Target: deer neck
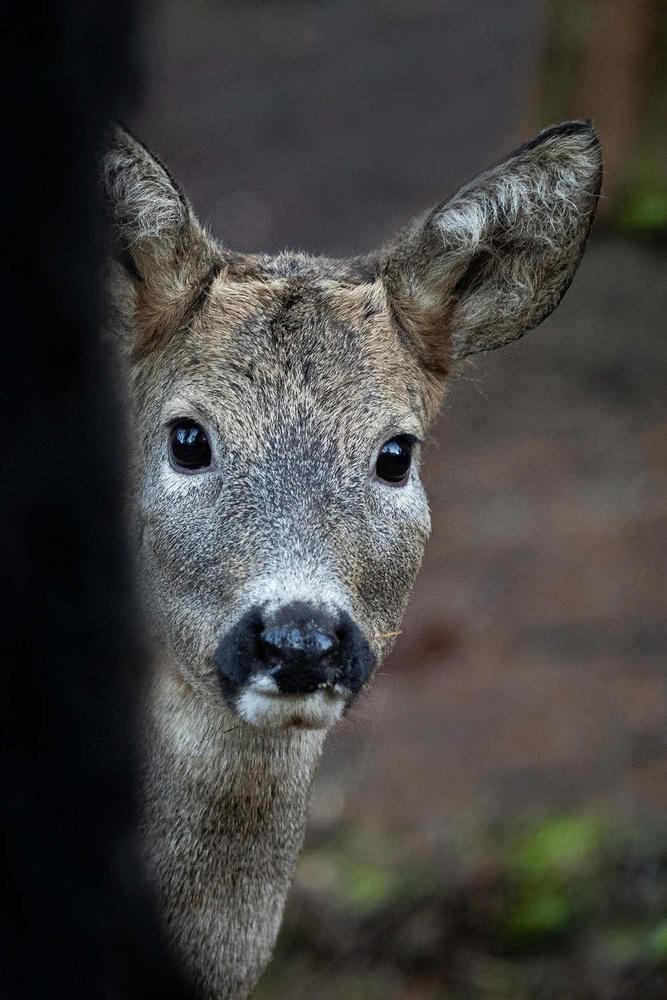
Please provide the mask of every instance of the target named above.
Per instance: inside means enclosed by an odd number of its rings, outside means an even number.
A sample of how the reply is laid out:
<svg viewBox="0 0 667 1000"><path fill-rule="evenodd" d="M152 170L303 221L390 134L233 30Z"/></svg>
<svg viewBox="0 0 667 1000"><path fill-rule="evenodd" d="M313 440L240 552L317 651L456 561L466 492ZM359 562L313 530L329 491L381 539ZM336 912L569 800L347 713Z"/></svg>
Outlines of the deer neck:
<svg viewBox="0 0 667 1000"><path fill-rule="evenodd" d="M176 947L189 964L189 970L207 997L239 999L249 994L269 957L278 931L284 905L303 840L311 781L325 739L322 731L287 729L261 730L248 725L226 711L220 702L205 700L174 672L163 671L153 682L149 699L150 711L146 735L144 843L148 867Z"/></svg>

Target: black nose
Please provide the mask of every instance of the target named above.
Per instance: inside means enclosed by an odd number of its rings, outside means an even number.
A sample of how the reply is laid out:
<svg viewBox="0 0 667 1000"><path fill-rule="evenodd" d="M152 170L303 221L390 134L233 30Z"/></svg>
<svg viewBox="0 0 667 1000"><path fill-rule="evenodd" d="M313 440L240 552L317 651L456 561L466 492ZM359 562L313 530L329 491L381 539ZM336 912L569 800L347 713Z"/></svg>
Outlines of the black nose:
<svg viewBox="0 0 667 1000"><path fill-rule="evenodd" d="M213 658L219 677L223 696L233 708L240 693L249 686L267 693L309 694L323 687L334 686L349 702L365 684L375 663L375 654L357 625L345 610L332 613L320 607L302 602L291 602L271 612L256 606L248 611L220 641ZM270 678L274 685L261 687L262 678Z"/></svg>
<svg viewBox="0 0 667 1000"><path fill-rule="evenodd" d="M324 685L335 683L340 671L340 642L333 624L325 616L305 607L294 605L282 610L279 619L264 623L257 640L257 658L275 681L282 693L309 693Z"/></svg>
<svg viewBox="0 0 667 1000"><path fill-rule="evenodd" d="M331 655L338 648L338 641L335 636L322 631L313 625L311 627L300 625L283 625L264 628L259 637L260 655L271 670L284 664L298 663L304 661L315 663Z"/></svg>

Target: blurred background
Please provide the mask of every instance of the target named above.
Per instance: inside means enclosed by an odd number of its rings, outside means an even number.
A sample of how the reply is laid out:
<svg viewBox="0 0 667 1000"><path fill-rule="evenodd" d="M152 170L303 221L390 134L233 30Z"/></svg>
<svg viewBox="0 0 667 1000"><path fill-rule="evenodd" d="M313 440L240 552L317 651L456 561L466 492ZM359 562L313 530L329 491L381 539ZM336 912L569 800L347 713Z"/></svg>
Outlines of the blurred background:
<svg viewBox="0 0 667 1000"><path fill-rule="evenodd" d="M667 573L667 289L667 5L661 0L207 0L160 0L144 24L145 89L131 126L170 166L215 234L237 249L273 251L291 245L326 254L356 253L376 246L417 213L545 126L570 117L593 117L604 141L607 169L599 220L588 252L565 302L538 332L469 368L455 381L426 453L425 475L433 508L433 534L402 636L372 689L330 739L315 787L309 835L274 963L259 988L258 998L423 1000L663 998L667 993L667 623L664 580Z"/></svg>

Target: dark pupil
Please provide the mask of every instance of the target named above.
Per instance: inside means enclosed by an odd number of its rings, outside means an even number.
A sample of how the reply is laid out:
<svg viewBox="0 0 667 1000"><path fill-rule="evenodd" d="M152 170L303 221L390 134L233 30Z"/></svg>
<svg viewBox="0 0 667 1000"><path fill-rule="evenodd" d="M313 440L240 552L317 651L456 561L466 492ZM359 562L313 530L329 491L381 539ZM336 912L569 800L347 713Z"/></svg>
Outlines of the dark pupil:
<svg viewBox="0 0 667 1000"><path fill-rule="evenodd" d="M193 421L184 421L173 428L171 434L171 454L175 464L181 467L189 469L197 469L209 466L211 462L211 452L209 442L203 429Z"/></svg>
<svg viewBox="0 0 667 1000"><path fill-rule="evenodd" d="M376 466L376 474L379 479L392 483L400 483L406 479L410 468L413 443L411 439L405 436L398 436L384 444L378 456Z"/></svg>

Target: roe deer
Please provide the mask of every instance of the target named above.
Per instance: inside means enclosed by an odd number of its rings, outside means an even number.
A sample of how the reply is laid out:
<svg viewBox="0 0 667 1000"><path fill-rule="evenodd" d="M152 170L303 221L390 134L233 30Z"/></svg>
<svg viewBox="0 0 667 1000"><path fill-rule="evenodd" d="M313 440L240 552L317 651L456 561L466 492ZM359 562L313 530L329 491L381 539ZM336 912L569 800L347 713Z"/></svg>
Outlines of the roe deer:
<svg viewBox="0 0 667 1000"><path fill-rule="evenodd" d="M236 254L206 233L168 172L138 141L116 129L102 164L105 190L113 212L112 317L126 374L135 448L134 511L140 571L156 652L145 710L144 854L174 946L205 998L247 998L270 957L303 835L311 780L327 730L343 715L393 643L430 532L429 509L419 475L420 444L443 396L449 373L464 357L511 342L541 322L559 303L579 263L594 215L601 181L601 150L590 122L569 122L547 129L415 222L376 254L341 261L286 252L273 256Z"/></svg>

